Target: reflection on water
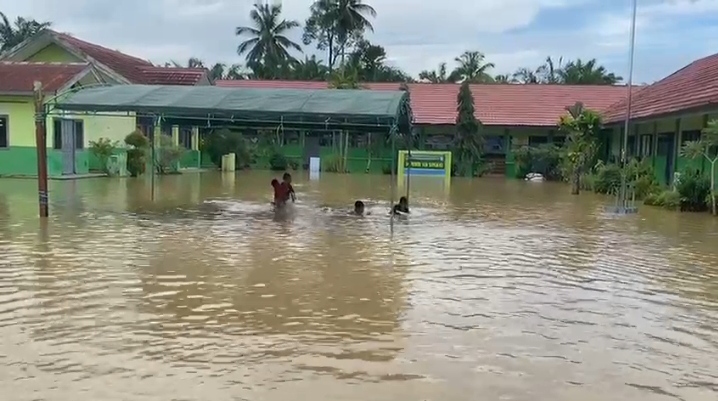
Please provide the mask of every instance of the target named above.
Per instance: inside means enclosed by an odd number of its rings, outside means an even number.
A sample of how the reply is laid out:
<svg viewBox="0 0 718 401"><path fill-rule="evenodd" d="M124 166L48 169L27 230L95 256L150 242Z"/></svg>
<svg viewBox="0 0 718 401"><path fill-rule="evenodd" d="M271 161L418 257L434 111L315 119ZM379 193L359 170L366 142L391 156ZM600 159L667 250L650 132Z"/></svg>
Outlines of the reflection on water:
<svg viewBox="0 0 718 401"><path fill-rule="evenodd" d="M649 208L626 218L615 218L601 212L606 199L587 194L572 198L564 186L488 179L454 181L448 193L440 181L412 180L412 215L389 229L389 184L387 176L324 175L317 181L295 174L298 201L287 216L276 216L270 205L270 174L254 172L236 175L190 174L160 178L153 203L148 180L110 179L51 183L51 219L45 226L37 222L36 183L22 180L0 180L0 379L4 400L284 400L288 399L353 400L716 400L718 386L718 222L706 215L679 215ZM346 215L356 199L365 200L373 214L361 218Z"/></svg>

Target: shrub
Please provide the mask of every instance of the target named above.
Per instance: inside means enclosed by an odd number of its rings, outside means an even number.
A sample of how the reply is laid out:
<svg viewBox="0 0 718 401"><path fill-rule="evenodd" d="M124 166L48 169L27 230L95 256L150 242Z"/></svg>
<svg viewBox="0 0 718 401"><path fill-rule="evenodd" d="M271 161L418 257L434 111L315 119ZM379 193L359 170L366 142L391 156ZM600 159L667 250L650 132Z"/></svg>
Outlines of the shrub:
<svg viewBox="0 0 718 401"><path fill-rule="evenodd" d="M230 130L226 128L211 131L204 139L200 145L201 150L209 156L212 163L219 167L221 166L222 156L231 153L235 154L236 163L235 168L242 169L249 167L254 160L255 156L255 151L248 140L239 132Z"/></svg>
<svg viewBox="0 0 718 401"><path fill-rule="evenodd" d="M140 130L136 130L126 136L124 142L131 148L127 150L127 169L131 177L136 177L144 173L146 169L146 151L149 146L149 140Z"/></svg>
<svg viewBox="0 0 718 401"><path fill-rule="evenodd" d="M96 141L89 141L90 149L91 153L100 161L101 169L104 173L109 175L110 172L108 166L108 162L111 156L112 156L119 145L118 141L112 141L107 138L100 138Z"/></svg>
<svg viewBox="0 0 718 401"><path fill-rule="evenodd" d="M175 144L172 138L165 135L161 135L160 140L160 145L156 152L154 161L155 171L159 174L166 174L177 171L178 164L185 152L185 149Z"/></svg>
<svg viewBox="0 0 718 401"><path fill-rule="evenodd" d="M321 170L327 172L331 172L335 173L344 172L342 169L343 161L340 155L335 154L325 158L322 161ZM389 174L392 172L389 170Z"/></svg>
<svg viewBox="0 0 718 401"><path fill-rule="evenodd" d="M646 205L663 207L667 209L674 210L679 210L681 207L681 195L677 191L671 190L665 190L658 193L652 193L647 195L644 200L644 204Z"/></svg>
<svg viewBox="0 0 718 401"><path fill-rule="evenodd" d="M708 209L708 203L705 201L709 200L710 192L710 179L697 170L688 170L681 173L675 184L675 188L681 199L680 209L683 211L704 211Z"/></svg>
<svg viewBox="0 0 718 401"><path fill-rule="evenodd" d="M648 195L657 191L660 186L656 180L653 168L647 161L632 160L626 167L626 176L627 184L634 188L636 198L641 199L645 199ZM589 189L597 193L606 194L614 194L620 190L623 170L619 164L598 162L590 176L591 184Z"/></svg>
<svg viewBox="0 0 718 401"><path fill-rule="evenodd" d="M520 148L515 152L516 170L516 177L524 179L528 173L539 173L543 175L546 180L558 181L563 180L563 175L561 171L561 153L560 148L553 144L543 144L536 147L525 146Z"/></svg>
<svg viewBox="0 0 718 401"><path fill-rule="evenodd" d="M278 151L274 151L271 155L269 159L270 170L277 171L282 171L287 170L289 163L286 157L282 153Z"/></svg>

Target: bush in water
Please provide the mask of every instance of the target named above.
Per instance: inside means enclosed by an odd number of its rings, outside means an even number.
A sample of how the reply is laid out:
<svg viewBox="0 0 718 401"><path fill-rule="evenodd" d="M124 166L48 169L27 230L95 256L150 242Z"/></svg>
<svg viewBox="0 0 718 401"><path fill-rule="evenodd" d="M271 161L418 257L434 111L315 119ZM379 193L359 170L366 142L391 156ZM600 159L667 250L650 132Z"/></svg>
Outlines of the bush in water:
<svg viewBox="0 0 718 401"><path fill-rule="evenodd" d="M282 153L278 151L274 151L271 155L269 159L270 170L277 171L282 171L286 170L289 165L289 161L287 159Z"/></svg>
<svg viewBox="0 0 718 401"><path fill-rule="evenodd" d="M561 170L561 151L559 147L553 144L542 144L536 147L525 146L520 148L514 153L516 165L516 178L524 179L528 173L539 173L543 175L546 180L559 181L564 179Z"/></svg>
<svg viewBox="0 0 718 401"><path fill-rule="evenodd" d="M235 167L238 169L248 168L254 160L254 153L248 140L238 131L232 131L226 128L211 131L203 140L200 147L202 151L208 155L210 159L217 167L221 167L222 156L231 153L235 154L236 163Z"/></svg>
<svg viewBox="0 0 718 401"><path fill-rule="evenodd" d="M124 142L132 148L127 150L127 169L131 177L136 177L144 173L146 169L146 156L145 158L146 151L149 146L149 140L140 130L136 130L126 136Z"/></svg>

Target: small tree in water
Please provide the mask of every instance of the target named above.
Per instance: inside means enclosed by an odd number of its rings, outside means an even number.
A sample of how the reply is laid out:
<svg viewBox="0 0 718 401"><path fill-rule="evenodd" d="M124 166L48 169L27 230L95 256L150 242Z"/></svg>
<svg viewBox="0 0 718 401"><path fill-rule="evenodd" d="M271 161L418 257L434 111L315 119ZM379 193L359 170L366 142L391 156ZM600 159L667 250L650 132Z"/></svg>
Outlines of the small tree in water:
<svg viewBox="0 0 718 401"><path fill-rule="evenodd" d="M456 147L455 151L459 173L465 176L473 176L475 167L480 163L483 147L483 139L480 134L481 126L480 122L476 119L474 114L475 110L473 96L468 82L464 81L461 86L457 99L457 110L455 143Z"/></svg>
<svg viewBox="0 0 718 401"><path fill-rule="evenodd" d="M598 145L597 137L602 125L601 117L597 113L583 107L583 104L579 102L573 106L565 108L568 113L560 118L559 125L559 129L565 133L567 139L565 145L564 160L570 171L571 187L571 194L578 195L580 190L580 177L589 167L590 162L594 159Z"/></svg>
<svg viewBox="0 0 718 401"><path fill-rule="evenodd" d="M716 215L718 214L716 202L716 163L718 160L718 120L713 120L709 122L707 127L702 130L701 138L697 141L690 141L685 144L681 150L683 156L694 159L704 157L710 162L710 202L712 214Z"/></svg>

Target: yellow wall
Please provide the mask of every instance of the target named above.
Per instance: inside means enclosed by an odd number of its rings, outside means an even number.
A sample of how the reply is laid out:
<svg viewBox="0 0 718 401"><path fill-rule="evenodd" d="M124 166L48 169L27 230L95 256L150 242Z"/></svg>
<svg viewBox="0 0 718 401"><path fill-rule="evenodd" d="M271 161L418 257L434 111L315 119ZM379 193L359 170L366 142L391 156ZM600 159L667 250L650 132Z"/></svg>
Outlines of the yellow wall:
<svg viewBox="0 0 718 401"><path fill-rule="evenodd" d="M5 96L0 98L0 115L8 115L9 139L9 147L35 147L34 105L31 97L11 97ZM88 149L90 141L95 141L102 137L122 142L127 134L131 133L136 128L136 120L134 115L125 113L114 113L114 116L69 115L65 117L83 120L84 124L84 147ZM47 117L47 146L51 148L53 144L54 127L53 119L62 116L54 114Z"/></svg>
<svg viewBox="0 0 718 401"><path fill-rule="evenodd" d="M59 46L55 44L51 44L41 50L30 57L22 61L35 62L82 62L84 61L76 57Z"/></svg>

